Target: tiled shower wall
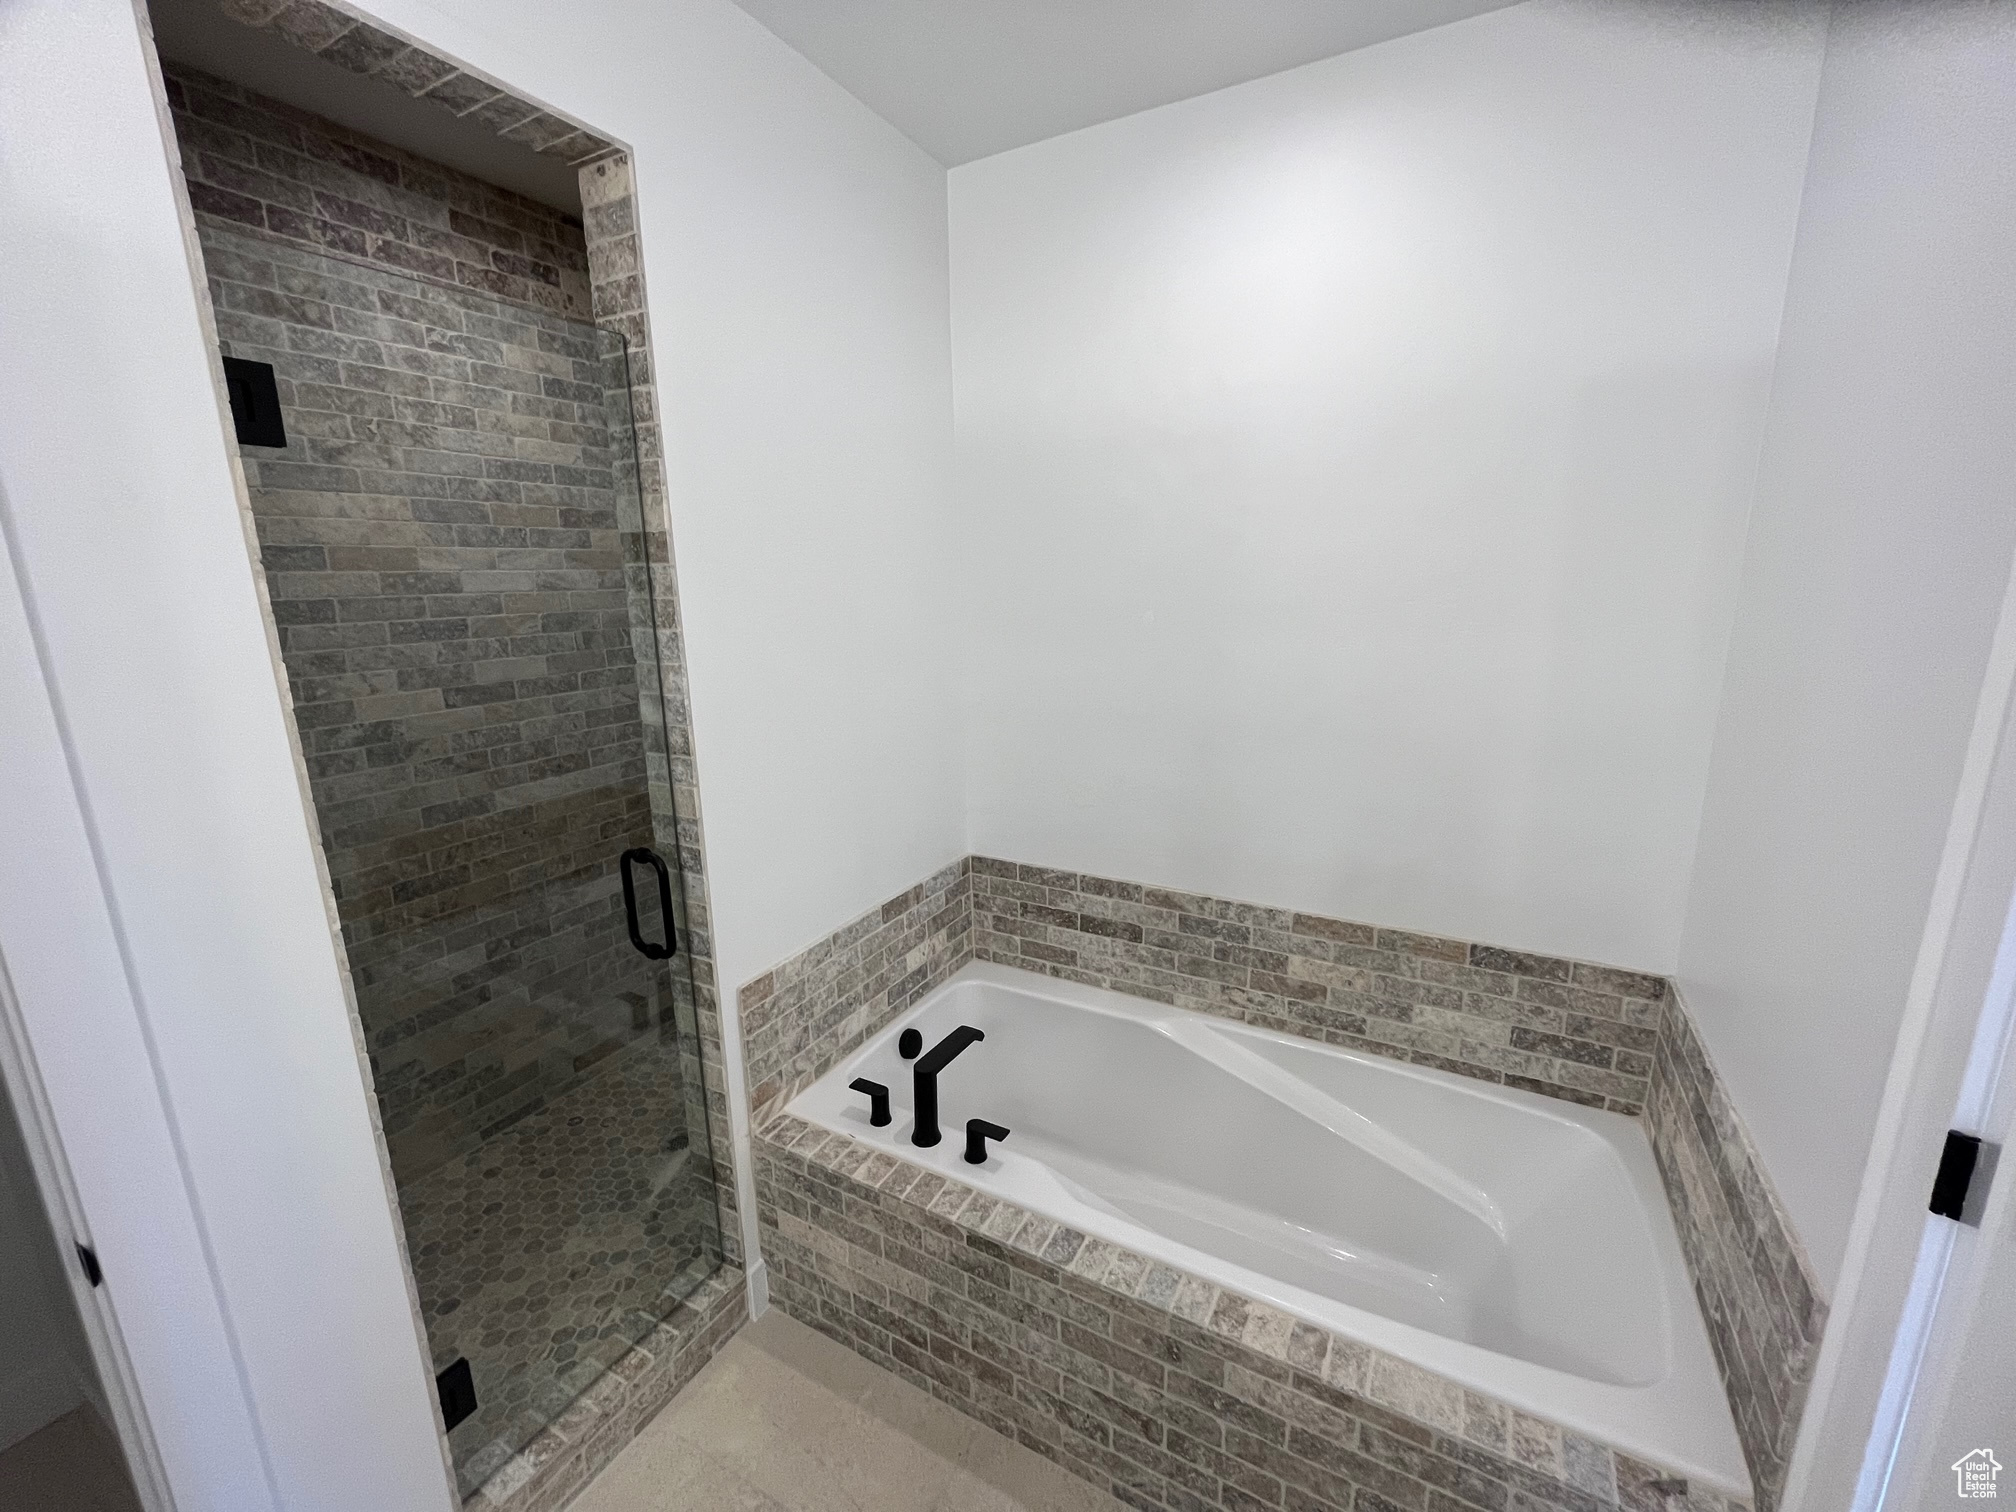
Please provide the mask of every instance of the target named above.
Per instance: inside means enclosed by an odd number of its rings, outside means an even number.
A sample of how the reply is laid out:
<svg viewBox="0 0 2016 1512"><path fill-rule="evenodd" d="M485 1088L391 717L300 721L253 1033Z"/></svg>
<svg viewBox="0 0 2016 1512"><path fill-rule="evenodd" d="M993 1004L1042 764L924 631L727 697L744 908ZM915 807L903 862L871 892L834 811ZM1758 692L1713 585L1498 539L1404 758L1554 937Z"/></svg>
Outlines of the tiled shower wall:
<svg viewBox="0 0 2016 1512"><path fill-rule="evenodd" d="M511 92L409 37L394 34L322 0L215 0L218 11L235 22L261 29L329 63L390 86L537 152L580 166L585 224L372 140L188 71L170 68L167 84L187 160L185 173L207 258L228 234L253 244L232 282L261 290L244 309L213 296L221 324L273 322L256 331L257 339L279 334L282 346L257 351L254 329L240 329L247 355L271 356L276 350L320 365L306 380L340 402L316 417L331 426L312 437L320 444L356 443L354 457L328 465L374 468L371 447L454 452L453 438L422 433L425 426L457 429L464 413L442 413L459 402L435 386L465 382L502 390L507 406L487 411L479 403L461 407L476 417L467 452L495 457L497 441L509 435L525 474L460 465L412 467L416 486L405 496L424 501L409 519L391 518L409 532L417 572L443 566L420 558L431 547L465 544L451 534L472 521L434 513L440 501L496 503L497 495L458 495L472 477L520 488L503 501L523 509L542 486L599 488L602 480L563 477L561 468L594 469L592 398L549 388L551 378L603 389L605 435L624 434L632 445L611 447L605 462L620 508L640 511L623 515L619 562L604 559L605 541L496 543L497 551L555 548L595 553L593 603L568 603L565 610L592 615L598 624L572 627L584 635L607 637L596 645L583 640L571 653L585 659L575 668L548 667L551 674L583 673L585 692L595 670L586 660L591 650L608 657L600 670L617 670L619 642L626 627L631 648L655 641L661 675L632 690L632 703L642 694L641 718L633 720L608 704L612 725L635 725L640 741L627 729L608 743L624 747L623 763L641 758L649 796L641 817L634 802L588 826L572 815L558 829L594 849L598 842L619 846L632 823L646 823L640 838L655 838L659 850L679 853L681 891L674 897L689 974L673 973L672 991L685 1004L688 991L698 1035L680 1035L679 1078L688 1101L687 1125L698 1126L701 1061L713 1127L724 1134L714 1141L713 1189L724 1224L720 1247L731 1262L589 1388L562 1417L489 1476L474 1501L503 1512L545 1512L562 1506L744 1319L739 1223L734 1207L736 1179L723 1092L723 1048L707 898L707 879L686 695L687 679L669 534L641 256L629 159L608 140ZM446 290L466 314L437 322L436 338L410 345L392 328L406 312L383 306L391 285L372 282L373 269L405 271L434 291L420 297L431 307ZM617 368L604 363L596 376L547 366L554 357L576 362L578 355L544 339L563 327L553 316L593 320L628 341ZM457 1046L454 1019L415 1016L415 1040L440 1035L438 1064L450 1074L419 1088L418 1106L443 1089L452 1101L463 1070L494 1055L466 1035ZM289 250L304 259L312 252L347 265L336 281L376 291L385 327L364 329L368 306L315 298L315 290L298 287L306 260L282 272ZM638 1025L637 1005L619 994L599 1006L612 1010L585 1048L572 1037L541 1058L564 1078ZM331 540L304 539L285 544L350 548L366 543L365 525L385 496L374 495L352 515L339 508L286 518L323 521ZM395 1157L406 1170L439 1158L442 1140L394 1138ZM573 929L591 961L604 946L594 929L577 928L597 913L588 899L574 921L562 921L561 932ZM605 522L599 518L526 521L527 529L587 530L601 537ZM407 643L407 653L424 658L446 648L425 638ZM451 1161L413 1191L454 1181ZM519 349L496 354L472 348L486 338ZM330 492L304 476L293 491L305 494ZM579 1195L589 1203L607 1196L606 1181ZM555 983L580 980L579 961L573 971L551 973ZM561 1101L539 1117L553 1118L573 1106ZM270 284L258 270L262 250L269 258ZM312 572L318 564L304 556L291 567ZM543 592L556 582L543 573L532 591ZM490 381L513 370L526 383ZM290 386L283 395L291 406L305 396ZM526 441L553 443L554 452L516 444ZM482 1466L457 1464L465 1482ZM439 745L428 753L415 746L404 754L445 755ZM713 1228L713 1208L703 1203L705 1227ZM508 570L500 560L474 570ZM473 365L464 373L452 370L459 359ZM466 1128L446 1143L466 1143ZM519 1131L533 1129L535 1118L514 1126ZM499 320L500 329L484 330L487 319ZM605 353L611 348L606 335L596 341ZM517 361L529 352L537 358L527 366ZM388 571L404 572L406 565L386 563ZM444 710L452 702L442 681ZM578 457L558 449L583 447ZM620 610L614 595L627 588ZM539 340L519 339L529 328ZM365 597L399 598L390 591ZM304 444L314 426L302 425ZM513 935L514 950L528 942Z"/></svg>
<svg viewBox="0 0 2016 1512"><path fill-rule="evenodd" d="M557 213L195 74L170 77L221 339L229 353L274 363L290 432L287 449L246 451L255 520L395 1170L404 1184L494 1136L671 1016L662 974L629 949L616 900L615 855L655 837L613 465L629 435L616 342L558 311L587 302L587 253L581 230ZM500 288L528 302L492 298L471 286Z"/></svg>
<svg viewBox="0 0 2016 1512"><path fill-rule="evenodd" d="M588 320L592 308L582 225L564 213L188 67L169 62L163 69L192 204L207 223L227 223L578 320Z"/></svg>
<svg viewBox="0 0 2016 1512"><path fill-rule="evenodd" d="M576 164L604 155L613 144L575 122L561 117L409 37L393 33L327 0L215 0L216 11L237 23L262 30L334 66L432 104L531 151Z"/></svg>
<svg viewBox="0 0 2016 1512"><path fill-rule="evenodd" d="M1817 1279L1676 993L1657 976L991 858L968 856L740 989L765 1240L796 1273L782 1278L779 1301L860 1349L891 1351L905 1287L929 1285L936 1271L908 1279L884 1266L865 1276L806 1225L778 1227L777 1193L791 1187L835 1220L834 1231L858 1235L861 1225L844 1193L808 1192L786 1173L807 1171L802 1158L783 1159L763 1139L791 1098L971 958L992 961L1625 1114L1644 1116L1763 1509L1775 1506L1827 1310ZM948 1387L942 1366L913 1358L909 1371ZM969 1400L973 1371L959 1372L952 1400ZM913 1347L929 1354L935 1346L928 1317ZM901 1214L881 1196L856 1199ZM966 1351L959 1324L944 1337ZM1229 1481L1216 1492L1240 1506Z"/></svg>

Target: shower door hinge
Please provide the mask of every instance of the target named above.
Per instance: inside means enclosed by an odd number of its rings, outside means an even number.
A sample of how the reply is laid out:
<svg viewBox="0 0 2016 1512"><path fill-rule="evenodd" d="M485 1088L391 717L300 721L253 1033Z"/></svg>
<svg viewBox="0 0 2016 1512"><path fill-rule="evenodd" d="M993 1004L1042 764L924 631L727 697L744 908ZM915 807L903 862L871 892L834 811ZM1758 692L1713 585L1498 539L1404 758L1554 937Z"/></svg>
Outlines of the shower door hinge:
<svg viewBox="0 0 2016 1512"><path fill-rule="evenodd" d="M77 1256L86 1279L93 1288L99 1287L103 1280L103 1270L93 1249L80 1242L76 1242L75 1247Z"/></svg>
<svg viewBox="0 0 2016 1512"><path fill-rule="evenodd" d="M436 1381L445 1429L451 1430L474 1413L478 1406L471 1365L465 1357L459 1356L437 1374Z"/></svg>
<svg viewBox="0 0 2016 1512"><path fill-rule="evenodd" d="M1992 1178L1998 1148L1977 1137L1949 1129L1946 1135L1928 1209L1936 1215L1977 1226L1987 1190Z"/></svg>

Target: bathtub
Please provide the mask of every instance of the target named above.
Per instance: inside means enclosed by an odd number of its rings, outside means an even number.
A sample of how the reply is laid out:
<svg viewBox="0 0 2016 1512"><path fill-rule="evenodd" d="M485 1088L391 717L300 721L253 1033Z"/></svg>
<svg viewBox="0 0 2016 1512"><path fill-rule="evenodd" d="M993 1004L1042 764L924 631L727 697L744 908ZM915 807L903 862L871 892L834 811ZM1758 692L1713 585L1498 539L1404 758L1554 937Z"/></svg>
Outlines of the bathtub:
<svg viewBox="0 0 2016 1512"><path fill-rule="evenodd" d="M790 1102L788 1112L1416 1364L1524 1411L1733 1495L1749 1496L1749 1478L1649 1145L1636 1120L992 964L967 965ZM911 1145L912 1066L896 1050L901 1029L919 1028L928 1047L961 1023L985 1033L939 1075L942 1142L928 1149ZM964 1163L965 1121L978 1116L1012 1131L981 1166ZM847 1085L860 1076L890 1088L893 1122L871 1126L868 1099Z"/></svg>

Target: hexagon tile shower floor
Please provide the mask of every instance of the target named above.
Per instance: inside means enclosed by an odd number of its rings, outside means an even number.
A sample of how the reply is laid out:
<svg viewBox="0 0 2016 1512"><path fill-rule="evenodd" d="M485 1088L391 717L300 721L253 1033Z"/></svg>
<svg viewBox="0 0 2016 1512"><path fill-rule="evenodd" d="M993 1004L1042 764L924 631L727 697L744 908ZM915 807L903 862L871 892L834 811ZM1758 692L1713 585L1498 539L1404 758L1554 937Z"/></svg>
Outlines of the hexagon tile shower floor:
<svg viewBox="0 0 2016 1512"><path fill-rule="evenodd" d="M401 1194L415 1278L438 1370L464 1354L474 1369L480 1407L451 1432L463 1491L467 1495L716 1266L719 1257L706 1152L690 1149L685 1129L663 1117L683 1099L678 1059L655 1047L614 1056L608 1069L521 1121L514 1129L408 1185Z"/></svg>

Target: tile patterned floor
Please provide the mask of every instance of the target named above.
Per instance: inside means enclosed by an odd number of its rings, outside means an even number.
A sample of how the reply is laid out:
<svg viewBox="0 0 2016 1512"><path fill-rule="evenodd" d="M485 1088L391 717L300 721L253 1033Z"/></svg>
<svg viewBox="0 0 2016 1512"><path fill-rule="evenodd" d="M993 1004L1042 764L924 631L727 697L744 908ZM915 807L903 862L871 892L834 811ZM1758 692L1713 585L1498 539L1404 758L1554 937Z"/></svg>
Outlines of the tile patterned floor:
<svg viewBox="0 0 2016 1512"><path fill-rule="evenodd" d="M688 1136L679 1057L671 1042L638 1046L611 1058L606 1070L522 1121L475 1153L454 1159L400 1193L415 1278L437 1371L462 1354L472 1365L480 1409L449 1435L464 1495L482 1483L717 1266L720 1252L708 1157Z"/></svg>
<svg viewBox="0 0 2016 1512"><path fill-rule="evenodd" d="M774 1309L739 1333L573 1503L568 1512L1122 1512L1120 1503Z"/></svg>

